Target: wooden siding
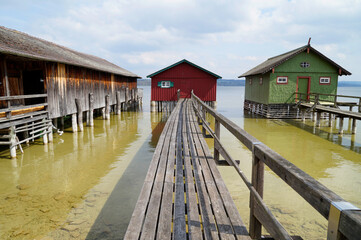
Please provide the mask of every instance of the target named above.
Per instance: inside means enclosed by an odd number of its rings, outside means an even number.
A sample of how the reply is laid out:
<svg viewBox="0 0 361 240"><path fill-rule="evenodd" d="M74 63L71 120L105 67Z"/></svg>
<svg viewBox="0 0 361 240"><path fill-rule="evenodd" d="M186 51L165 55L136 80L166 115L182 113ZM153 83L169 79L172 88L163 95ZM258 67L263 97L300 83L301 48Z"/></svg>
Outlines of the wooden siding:
<svg viewBox="0 0 361 240"><path fill-rule="evenodd" d="M217 78L214 76L204 71L189 64L185 63L182 63L176 66L158 74L152 77L151 85L151 101L177 101L177 90L180 89L181 91L181 97L190 98L190 92L193 88L195 94L200 97L204 101L216 101L216 92ZM170 88L159 88L157 83L161 81L170 81L174 83L174 87Z"/></svg>
<svg viewBox="0 0 361 240"><path fill-rule="evenodd" d="M110 105L116 104L116 91L120 91L122 87L127 87L131 90L137 87L136 82L136 78L126 77L79 67L58 63L47 63L45 68L46 74L46 80L50 117L53 118L76 113L75 98L81 99L80 100L83 111L89 110L89 93L93 93L94 101L94 109L105 107L105 96L110 94Z"/></svg>

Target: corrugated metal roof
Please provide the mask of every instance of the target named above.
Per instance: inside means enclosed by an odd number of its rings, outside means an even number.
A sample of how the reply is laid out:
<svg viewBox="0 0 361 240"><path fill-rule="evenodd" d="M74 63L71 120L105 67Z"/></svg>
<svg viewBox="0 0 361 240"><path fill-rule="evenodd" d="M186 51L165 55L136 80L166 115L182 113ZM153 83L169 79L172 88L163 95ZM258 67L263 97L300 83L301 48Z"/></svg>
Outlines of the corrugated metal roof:
<svg viewBox="0 0 361 240"><path fill-rule="evenodd" d="M270 58L262 63L253 68L245 73L239 76L239 78L254 75L260 74L264 74L270 71L274 68L280 65L286 61L297 55L302 52L307 51L308 48L315 53L336 67L336 68L341 69L341 74L339 75L351 75L351 73L337 64L333 61L309 45L306 45L296 49L277 56Z"/></svg>
<svg viewBox="0 0 361 240"><path fill-rule="evenodd" d="M8 54L40 60L58 62L102 71L120 75L130 77L140 77L129 71L109 62L104 59L91 55L78 52L73 50L33 36L11 29L0 26L0 53Z"/></svg>
<svg viewBox="0 0 361 240"><path fill-rule="evenodd" d="M165 71L178 65L182 63L186 63L191 65L201 70L218 78L222 78L222 77L203 68L185 59L184 59L180 61L171 65L156 72L147 76L147 78L150 78L160 73Z"/></svg>

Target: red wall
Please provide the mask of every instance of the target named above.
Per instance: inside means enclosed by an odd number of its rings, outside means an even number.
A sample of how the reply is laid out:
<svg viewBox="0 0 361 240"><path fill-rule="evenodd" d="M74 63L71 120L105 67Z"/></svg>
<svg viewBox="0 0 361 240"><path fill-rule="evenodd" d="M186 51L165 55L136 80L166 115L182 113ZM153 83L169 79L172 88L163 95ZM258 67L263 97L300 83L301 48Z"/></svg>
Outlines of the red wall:
<svg viewBox="0 0 361 240"><path fill-rule="evenodd" d="M186 98L190 98L190 92L193 88L194 93L198 96L204 101L216 101L216 94L217 78L214 76L206 72L187 63L182 63L171 68L152 77L151 84L151 101L177 101L177 89L181 89L181 97ZM157 86L159 81L170 81L174 83L174 87L170 88L161 88Z"/></svg>

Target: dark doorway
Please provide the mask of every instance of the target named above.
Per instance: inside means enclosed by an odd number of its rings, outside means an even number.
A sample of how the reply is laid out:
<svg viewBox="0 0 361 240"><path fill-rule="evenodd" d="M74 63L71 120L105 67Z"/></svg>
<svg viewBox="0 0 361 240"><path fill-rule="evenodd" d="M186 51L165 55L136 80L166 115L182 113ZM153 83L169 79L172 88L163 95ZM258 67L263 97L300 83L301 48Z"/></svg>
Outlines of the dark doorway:
<svg viewBox="0 0 361 240"><path fill-rule="evenodd" d="M37 71L24 71L23 74L23 79L24 95L37 94L42 94L45 92L44 85L44 78L43 71L39 70L35 70ZM42 103L44 102L44 98L35 98L33 99L25 99L25 104L28 105Z"/></svg>

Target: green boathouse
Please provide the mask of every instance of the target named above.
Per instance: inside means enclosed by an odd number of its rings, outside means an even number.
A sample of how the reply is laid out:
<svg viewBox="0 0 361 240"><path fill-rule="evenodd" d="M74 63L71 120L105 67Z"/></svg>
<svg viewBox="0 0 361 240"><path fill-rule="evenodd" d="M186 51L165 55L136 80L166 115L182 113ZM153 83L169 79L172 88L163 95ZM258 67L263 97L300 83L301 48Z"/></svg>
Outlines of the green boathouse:
<svg viewBox="0 0 361 240"><path fill-rule="evenodd" d="M299 48L271 58L262 63L238 77L246 77L245 88L245 95L244 108L260 115L270 118L298 118L298 113L297 109L293 107L297 98L307 98L309 93L314 93L337 94L338 76L347 75L351 75L351 73L312 47L308 44Z"/></svg>

